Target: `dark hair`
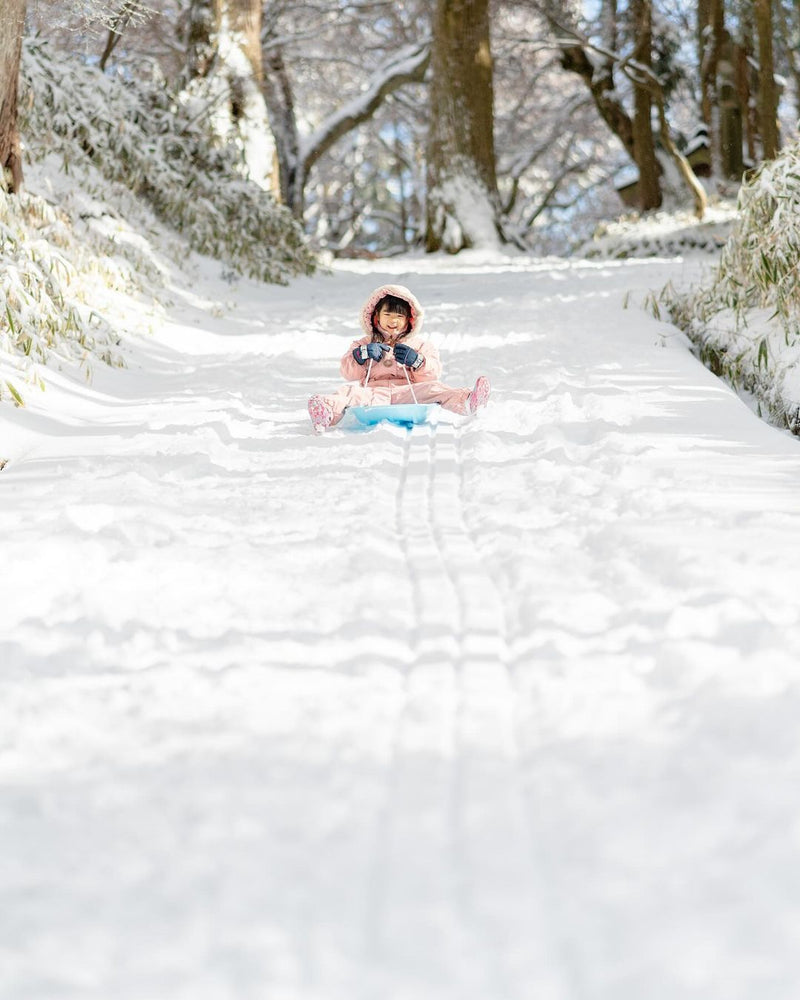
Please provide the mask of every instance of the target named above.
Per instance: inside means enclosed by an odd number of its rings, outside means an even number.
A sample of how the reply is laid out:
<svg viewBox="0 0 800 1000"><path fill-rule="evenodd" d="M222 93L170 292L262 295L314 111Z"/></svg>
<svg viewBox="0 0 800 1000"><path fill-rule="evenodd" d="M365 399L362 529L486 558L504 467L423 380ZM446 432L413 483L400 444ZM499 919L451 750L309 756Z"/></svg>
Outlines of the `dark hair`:
<svg viewBox="0 0 800 1000"><path fill-rule="evenodd" d="M411 332L413 327L411 306L406 300L394 295L389 294L384 296L379 300L374 309L372 314L371 321L373 336L377 335L382 337L376 325L376 319L377 315L384 306L388 306L392 310L406 317L408 324L406 330L402 336L406 336Z"/></svg>

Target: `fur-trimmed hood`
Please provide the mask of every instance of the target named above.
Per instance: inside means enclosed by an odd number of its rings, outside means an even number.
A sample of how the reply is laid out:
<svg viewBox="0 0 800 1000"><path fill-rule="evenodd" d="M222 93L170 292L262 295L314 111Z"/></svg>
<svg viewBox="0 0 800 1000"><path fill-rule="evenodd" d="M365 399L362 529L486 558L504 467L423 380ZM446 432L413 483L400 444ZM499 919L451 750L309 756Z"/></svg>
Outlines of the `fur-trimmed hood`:
<svg viewBox="0 0 800 1000"><path fill-rule="evenodd" d="M372 316L379 301L387 295L395 296L407 302L411 310L410 323L411 331L415 336L419 335L422 326L424 312L419 302L412 292L405 286L392 284L387 284L379 287L372 292L362 308L361 313L361 326L367 336L372 337L373 333L372 322Z"/></svg>

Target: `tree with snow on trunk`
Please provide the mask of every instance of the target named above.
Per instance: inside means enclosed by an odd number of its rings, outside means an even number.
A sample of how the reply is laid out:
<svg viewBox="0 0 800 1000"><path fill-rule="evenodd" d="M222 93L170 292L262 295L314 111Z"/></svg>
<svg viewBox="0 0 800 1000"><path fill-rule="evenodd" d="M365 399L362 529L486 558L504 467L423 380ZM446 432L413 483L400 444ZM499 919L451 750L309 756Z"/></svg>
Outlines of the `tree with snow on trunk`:
<svg viewBox="0 0 800 1000"><path fill-rule="evenodd" d="M22 184L22 162L20 140L17 126L19 69L26 4L25 0L1 0L0 5L0 168L2 172L0 183L13 193L19 192Z"/></svg>
<svg viewBox="0 0 800 1000"><path fill-rule="evenodd" d="M494 142L493 77L488 0L438 0L434 20L428 161L427 219L425 244L428 251L445 250L452 253L471 247L496 247L500 241L498 222L499 209Z"/></svg>
<svg viewBox="0 0 800 1000"><path fill-rule="evenodd" d="M425 39L418 44L406 46L374 74L362 92L330 113L311 134L305 137L301 136L297 119L293 91L281 49L277 47L268 54L264 90L277 149L282 201L301 219L305 209L305 189L309 174L315 163L343 137L368 120L392 93L409 84L423 82L430 60L430 40Z"/></svg>
<svg viewBox="0 0 800 1000"><path fill-rule="evenodd" d="M188 56L188 96L206 107L221 140L238 142L241 146L245 175L265 189L278 193L275 147L262 90L263 72L260 35L262 10L260 0L192 0L189 21Z"/></svg>

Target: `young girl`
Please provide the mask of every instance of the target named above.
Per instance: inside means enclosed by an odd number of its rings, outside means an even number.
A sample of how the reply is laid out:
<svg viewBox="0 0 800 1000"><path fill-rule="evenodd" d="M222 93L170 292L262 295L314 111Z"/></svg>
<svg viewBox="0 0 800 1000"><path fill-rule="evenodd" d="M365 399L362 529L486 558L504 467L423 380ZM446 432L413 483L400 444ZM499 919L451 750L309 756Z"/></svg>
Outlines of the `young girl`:
<svg viewBox="0 0 800 1000"><path fill-rule="evenodd" d="M424 313L416 297L405 286L384 284L371 293L361 311L361 323L365 336L353 342L341 361L340 370L349 383L330 393L312 396L308 403L308 410L314 429L320 431L339 422L348 406L381 405L407 403L439 403L446 409L462 414L471 414L487 402L490 390L488 378L480 376L472 389L451 387L440 381L442 366L436 346L420 337Z"/></svg>

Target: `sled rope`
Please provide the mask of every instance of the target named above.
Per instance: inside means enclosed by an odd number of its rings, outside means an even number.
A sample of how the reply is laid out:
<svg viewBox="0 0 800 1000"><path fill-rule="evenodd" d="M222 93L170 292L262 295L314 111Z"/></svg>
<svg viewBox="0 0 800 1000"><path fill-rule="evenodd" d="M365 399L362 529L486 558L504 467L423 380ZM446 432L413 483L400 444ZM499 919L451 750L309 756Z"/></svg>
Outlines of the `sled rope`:
<svg viewBox="0 0 800 1000"><path fill-rule="evenodd" d="M418 405L418 401L406 366L402 366L414 403ZM368 384L374 359L370 358L364 382L364 387L366 388Z"/></svg>
<svg viewBox="0 0 800 1000"><path fill-rule="evenodd" d="M416 395L407 370L406 366L402 366L413 399L415 404L418 403Z"/></svg>

